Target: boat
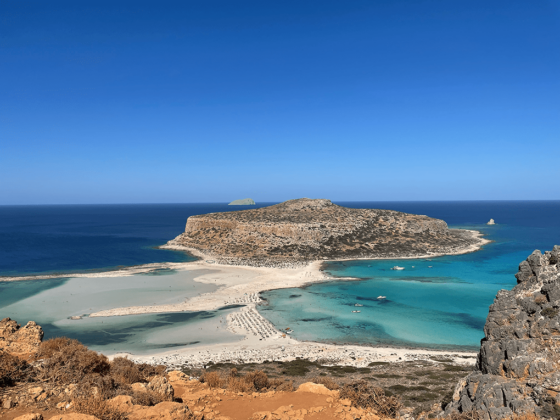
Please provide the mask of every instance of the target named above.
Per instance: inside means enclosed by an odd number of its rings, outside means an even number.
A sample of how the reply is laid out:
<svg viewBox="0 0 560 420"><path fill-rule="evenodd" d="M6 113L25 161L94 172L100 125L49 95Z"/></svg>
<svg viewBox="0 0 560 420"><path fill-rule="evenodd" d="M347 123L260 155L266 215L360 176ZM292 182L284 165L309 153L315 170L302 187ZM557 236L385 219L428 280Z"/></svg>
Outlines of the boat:
<svg viewBox="0 0 560 420"><path fill-rule="evenodd" d="M406 268L398 266L395 266L390 269L392 270L403 270Z"/></svg>
<svg viewBox="0 0 560 420"><path fill-rule="evenodd" d="M387 299L386 298L386 296L381 296L381 295L376 298L379 300Z"/></svg>
<svg viewBox="0 0 560 420"><path fill-rule="evenodd" d="M361 307L364 305L357 303L353 306L357 307Z"/></svg>
<svg viewBox="0 0 560 420"><path fill-rule="evenodd" d="M428 266L428 268L432 268L434 266Z"/></svg>
<svg viewBox="0 0 560 420"><path fill-rule="evenodd" d="M352 313L359 313L362 311L357 310L353 310Z"/></svg>

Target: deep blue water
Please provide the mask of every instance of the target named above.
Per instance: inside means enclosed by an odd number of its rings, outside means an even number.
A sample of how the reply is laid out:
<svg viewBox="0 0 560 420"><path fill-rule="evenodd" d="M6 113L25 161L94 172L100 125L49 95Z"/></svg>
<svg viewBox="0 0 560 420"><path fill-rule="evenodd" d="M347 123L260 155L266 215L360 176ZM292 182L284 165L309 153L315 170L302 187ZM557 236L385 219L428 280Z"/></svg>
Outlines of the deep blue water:
<svg viewBox="0 0 560 420"><path fill-rule="evenodd" d="M230 211L240 208L219 204L159 204L157 205L74 205L32 206L0 206L0 276L15 276L42 273L58 273L81 272L89 270L108 270L118 267L160 262L181 262L194 260L184 252L154 249L183 232L188 217L192 215L222 211Z"/></svg>
<svg viewBox="0 0 560 420"><path fill-rule="evenodd" d="M376 207L426 215L446 220L450 226L481 230L491 242L480 251L464 255L412 260L358 261L331 262L325 264L325 270L334 276L364 279L356 282L338 281L318 284L303 288L274 290L263 294L270 302L269 306L261 308L261 313L276 325L293 329L293 337L304 340L418 347L476 349L483 334L483 328L488 309L499 289L511 289L516 283L515 274L519 265L534 249L549 250L556 244L560 244L560 202L482 202L410 203L345 203L350 207ZM390 270L394 265L405 266L405 271ZM498 225L490 226L485 224L492 217ZM388 296L378 301L377 296Z"/></svg>

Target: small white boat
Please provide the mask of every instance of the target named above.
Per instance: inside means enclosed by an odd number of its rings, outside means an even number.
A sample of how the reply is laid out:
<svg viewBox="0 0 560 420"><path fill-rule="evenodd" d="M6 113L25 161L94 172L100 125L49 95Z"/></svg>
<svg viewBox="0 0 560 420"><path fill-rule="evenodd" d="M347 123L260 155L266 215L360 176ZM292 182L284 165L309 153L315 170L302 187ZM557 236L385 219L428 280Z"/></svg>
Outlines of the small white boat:
<svg viewBox="0 0 560 420"><path fill-rule="evenodd" d="M403 270L406 268L398 266L395 266L390 269L392 270Z"/></svg>
<svg viewBox="0 0 560 420"><path fill-rule="evenodd" d="M378 296L377 299L380 300L386 299L386 296Z"/></svg>
<svg viewBox="0 0 560 420"><path fill-rule="evenodd" d="M362 312L358 310L354 310L354 311L351 312L353 313L358 313Z"/></svg>
<svg viewBox="0 0 560 420"><path fill-rule="evenodd" d="M434 266L428 266L428 268L432 268Z"/></svg>
<svg viewBox="0 0 560 420"><path fill-rule="evenodd" d="M357 303L353 306L357 307L361 307L364 305Z"/></svg>

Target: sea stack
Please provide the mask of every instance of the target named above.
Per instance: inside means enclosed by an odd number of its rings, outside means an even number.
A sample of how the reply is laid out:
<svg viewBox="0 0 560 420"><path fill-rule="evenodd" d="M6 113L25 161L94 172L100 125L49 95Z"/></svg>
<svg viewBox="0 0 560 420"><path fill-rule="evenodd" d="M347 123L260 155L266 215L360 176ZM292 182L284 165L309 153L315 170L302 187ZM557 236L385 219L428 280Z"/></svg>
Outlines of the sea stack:
<svg viewBox="0 0 560 420"><path fill-rule="evenodd" d="M453 395L453 400L446 408L446 413L475 411L484 419L504 419L527 413L535 413L541 418L560 418L560 320L560 245L543 254L537 250L519 265L519 270L516 276L518 284L510 291L500 290L490 308L484 329L485 337L482 341L475 371L458 384Z"/></svg>
<svg viewBox="0 0 560 420"><path fill-rule="evenodd" d="M254 200L250 198L245 198L247 199L243 199L235 200L229 203L228 205L254 205L256 204Z"/></svg>
<svg viewBox="0 0 560 420"><path fill-rule="evenodd" d="M473 231L450 229L444 221L428 217L387 210L345 208L334 204L329 200L301 198L258 209L191 216L187 221L185 232L167 244L171 247L181 246L224 264L274 266L328 259L359 258L394 258L444 254L453 254L476 250L483 240Z"/></svg>
<svg viewBox="0 0 560 420"><path fill-rule="evenodd" d="M487 225L494 225L495 223L494 219L491 218L489 221L488 223L487 221Z"/></svg>

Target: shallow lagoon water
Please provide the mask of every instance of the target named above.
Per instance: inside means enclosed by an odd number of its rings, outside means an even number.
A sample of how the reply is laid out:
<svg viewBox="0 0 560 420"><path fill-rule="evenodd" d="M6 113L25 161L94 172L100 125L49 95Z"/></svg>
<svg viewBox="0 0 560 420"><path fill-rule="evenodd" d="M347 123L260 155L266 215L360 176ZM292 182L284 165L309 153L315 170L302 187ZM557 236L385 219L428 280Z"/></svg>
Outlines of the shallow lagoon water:
<svg viewBox="0 0 560 420"><path fill-rule="evenodd" d="M511 289L516 283L515 275L519 264L535 249L550 250L556 244L560 244L560 202L493 202L471 203L392 203L388 208L440 218L451 222L450 226L482 231L492 242L479 251L465 255L440 257L430 259L326 262L324 266L326 272L335 277L353 277L360 281L336 281L317 284L302 288L274 290L262 294L270 303L260 309L261 313L278 327L294 329L292 336L300 340L443 349L477 350L484 335L483 328L489 307L499 289ZM476 218L488 221L491 217L496 219L497 225L489 226L484 223L473 223ZM406 267L404 271L390 270L395 265ZM378 300L377 296L387 296L385 300Z"/></svg>
<svg viewBox="0 0 560 420"><path fill-rule="evenodd" d="M43 327L46 339L62 335L78 339L92 348L107 353L130 351L138 354L175 347L201 343L210 344L219 342L236 341L240 338L226 330L225 316L234 309L229 308L219 311L137 315L130 316L83 318L75 321L68 318L117 307L143 305L179 303L190 297L216 290L218 286L194 281L195 277L212 270L197 270L193 271L166 271L156 274L146 274L118 277L73 278L11 282L0 283L0 317L10 317L21 323L34 320Z"/></svg>

